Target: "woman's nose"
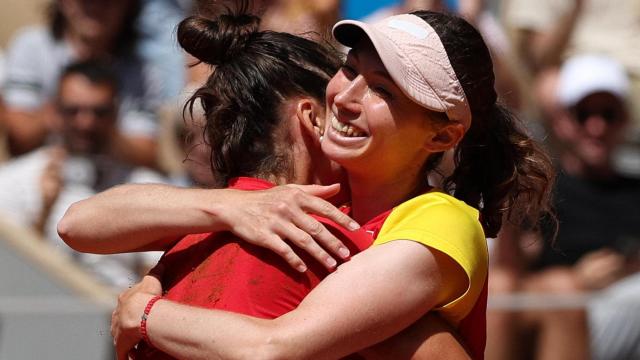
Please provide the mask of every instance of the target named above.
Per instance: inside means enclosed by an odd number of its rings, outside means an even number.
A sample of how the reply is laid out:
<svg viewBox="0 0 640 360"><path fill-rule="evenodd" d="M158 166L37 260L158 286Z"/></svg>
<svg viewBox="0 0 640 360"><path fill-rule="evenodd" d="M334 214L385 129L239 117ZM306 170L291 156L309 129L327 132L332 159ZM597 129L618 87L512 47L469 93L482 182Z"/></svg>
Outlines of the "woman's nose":
<svg viewBox="0 0 640 360"><path fill-rule="evenodd" d="M362 102L366 89L366 83L362 75L358 75L358 76L349 81L334 98L334 103L338 109L338 110L356 114L361 111Z"/></svg>

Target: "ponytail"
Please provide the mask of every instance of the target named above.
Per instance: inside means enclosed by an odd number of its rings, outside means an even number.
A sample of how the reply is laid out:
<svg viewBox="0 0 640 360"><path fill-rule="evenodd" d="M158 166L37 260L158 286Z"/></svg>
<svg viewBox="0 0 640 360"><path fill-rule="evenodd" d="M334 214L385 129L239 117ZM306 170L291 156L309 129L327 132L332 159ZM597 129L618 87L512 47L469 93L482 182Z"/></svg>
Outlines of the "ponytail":
<svg viewBox="0 0 640 360"><path fill-rule="evenodd" d="M545 151L522 129L521 125L509 110L498 104L494 104L489 110L483 113L474 114L474 122L483 126L472 126L456 149L454 160L457 165L454 171L444 182L444 187L459 199L479 209L481 213L481 221L487 237L496 237L504 219L517 224L529 223L536 224L542 215L551 214L550 198L554 175L553 165Z"/></svg>

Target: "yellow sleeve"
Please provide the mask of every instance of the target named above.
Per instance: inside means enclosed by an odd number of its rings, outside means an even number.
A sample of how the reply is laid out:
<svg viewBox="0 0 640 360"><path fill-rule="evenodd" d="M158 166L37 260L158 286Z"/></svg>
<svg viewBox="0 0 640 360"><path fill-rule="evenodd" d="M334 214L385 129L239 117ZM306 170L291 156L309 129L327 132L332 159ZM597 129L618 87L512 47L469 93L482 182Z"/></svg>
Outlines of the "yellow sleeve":
<svg viewBox="0 0 640 360"><path fill-rule="evenodd" d="M479 220L479 211L448 195L438 192L430 192L410 200L396 207L385 221L376 240L373 245L383 244L395 240L410 240L418 242L437 250L449 256L463 269L468 280L468 287L465 293L437 309L444 317L457 324L470 312L477 300L484 285L488 269L488 253L485 236ZM445 274L450 270L444 269Z"/></svg>

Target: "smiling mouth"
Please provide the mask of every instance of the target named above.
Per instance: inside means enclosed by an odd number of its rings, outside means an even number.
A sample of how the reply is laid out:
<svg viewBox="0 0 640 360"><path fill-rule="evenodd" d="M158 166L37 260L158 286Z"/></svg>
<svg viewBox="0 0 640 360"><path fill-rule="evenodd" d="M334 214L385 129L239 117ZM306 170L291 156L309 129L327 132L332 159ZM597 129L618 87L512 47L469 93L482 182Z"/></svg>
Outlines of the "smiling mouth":
<svg viewBox="0 0 640 360"><path fill-rule="evenodd" d="M366 133L357 129L349 124L343 123L337 120L336 116L332 116L331 126L336 132L342 136L347 137L362 137L366 136Z"/></svg>

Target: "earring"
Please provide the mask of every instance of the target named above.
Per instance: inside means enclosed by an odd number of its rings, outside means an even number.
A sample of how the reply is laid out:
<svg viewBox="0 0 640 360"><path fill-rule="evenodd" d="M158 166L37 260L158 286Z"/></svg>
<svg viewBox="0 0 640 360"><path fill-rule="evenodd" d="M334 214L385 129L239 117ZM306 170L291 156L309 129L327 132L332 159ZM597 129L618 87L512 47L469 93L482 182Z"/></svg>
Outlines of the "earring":
<svg viewBox="0 0 640 360"><path fill-rule="evenodd" d="M321 143L323 140L323 135L320 135L319 140Z"/></svg>

